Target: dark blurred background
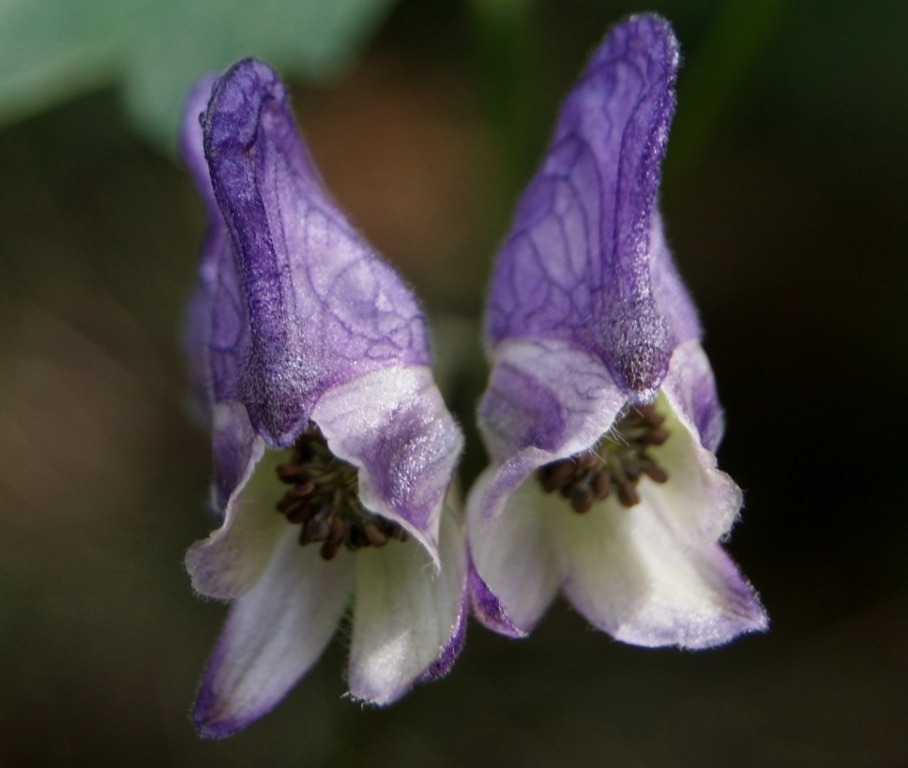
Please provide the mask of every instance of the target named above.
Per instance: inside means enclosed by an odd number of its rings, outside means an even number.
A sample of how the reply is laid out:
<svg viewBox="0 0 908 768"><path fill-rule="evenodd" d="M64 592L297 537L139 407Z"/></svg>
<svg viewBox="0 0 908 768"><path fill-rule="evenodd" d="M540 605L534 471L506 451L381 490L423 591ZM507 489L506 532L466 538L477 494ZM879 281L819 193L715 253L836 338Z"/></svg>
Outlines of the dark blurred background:
<svg viewBox="0 0 908 768"><path fill-rule="evenodd" d="M200 741L187 717L195 687L226 610L193 597L182 563L183 551L210 529L202 508L210 475L208 442L185 417L180 328L203 225L201 207L171 149L173 116L156 125L113 59L92 59L94 77L29 81L0 129L0 766L10 766L562 766L908 766L908 584L903 395L908 394L908 261L905 257L908 160L908 5L901 0L859 3L816 0L662 0L641 6L603 0L405 0L377 4L344 53L322 72L275 54L293 85L298 117L330 189L361 230L416 287L431 319L447 398L466 426L486 376L478 340L485 281L516 196L541 155L560 100L609 26L630 11L656 10L674 23L685 59L661 202L676 260L700 308L729 426L719 461L746 490L746 507L728 548L761 593L773 622L771 632L702 654L646 650L615 644L559 602L527 641L508 641L472 625L465 651L447 681L419 688L390 710L364 710L342 699L343 635L274 713L226 742ZM25 3L0 7L0 43L21 28ZM473 432L462 479L474 477L484 459ZM55 51L56 38L17 39L21 50ZM269 44L239 36L240 49L269 59ZM231 19L219 18L199 39L222 34Z"/></svg>

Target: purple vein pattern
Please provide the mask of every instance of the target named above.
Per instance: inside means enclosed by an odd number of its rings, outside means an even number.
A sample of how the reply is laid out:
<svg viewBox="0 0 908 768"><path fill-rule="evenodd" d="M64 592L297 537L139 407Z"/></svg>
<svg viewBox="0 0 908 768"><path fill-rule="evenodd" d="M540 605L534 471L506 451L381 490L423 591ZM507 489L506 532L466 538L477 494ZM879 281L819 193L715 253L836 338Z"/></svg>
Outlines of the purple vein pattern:
<svg viewBox="0 0 908 768"><path fill-rule="evenodd" d="M351 698L376 705L390 704L417 683L445 675L463 645L467 599L464 537L446 496L463 441L431 377L425 321L410 290L353 229L328 196L293 120L285 91L276 74L261 62L245 59L220 78L203 78L190 95L182 135L182 152L205 206L209 226L203 239L197 285L189 305L185 338L193 406L211 428L214 469L213 503L223 525L189 550L186 560L196 590L205 596L231 601L230 612L201 684L193 717L204 736L226 736L272 709L319 657L351 603L353 616L348 677ZM334 498L340 516L339 493L355 493L358 522L337 518L346 537L349 525L379 518L401 527L411 538L356 552L352 543L321 557L318 546L300 546L300 528L273 510L281 492L273 475L275 498L263 503L242 493L266 450L288 448L314 424L334 457L356 468L355 490L337 488Z"/></svg>
<svg viewBox="0 0 908 768"><path fill-rule="evenodd" d="M559 591L596 627L625 642L646 646L669 645L699 648L721 644L742 633L766 629L766 617L753 590L718 544L728 533L742 506L741 490L717 466L715 451L722 436L723 420L712 371L701 345L697 314L672 262L657 205L661 166L675 104L674 88L679 59L677 40L663 18L641 14L614 26L563 103L545 159L518 204L511 230L496 259L486 310L485 343L493 368L478 410L480 428L493 462L470 491L466 512L473 613L488 627L516 638L528 634ZM535 472L547 464L576 462L578 454L592 456L603 438L625 444L620 418L643 406L657 408L671 439L653 450L666 476L659 482L640 476L633 503L621 503L608 493L578 515L557 493L544 493Z"/></svg>

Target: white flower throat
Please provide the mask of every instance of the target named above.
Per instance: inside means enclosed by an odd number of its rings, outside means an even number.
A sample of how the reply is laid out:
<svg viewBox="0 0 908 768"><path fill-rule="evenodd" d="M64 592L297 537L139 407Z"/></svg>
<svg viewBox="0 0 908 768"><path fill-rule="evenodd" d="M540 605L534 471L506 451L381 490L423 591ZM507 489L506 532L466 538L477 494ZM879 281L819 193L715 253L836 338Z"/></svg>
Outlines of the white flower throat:
<svg viewBox="0 0 908 768"><path fill-rule="evenodd" d="M326 560L333 559L343 543L351 552L367 546L381 547L393 538L404 542L408 535L401 526L364 509L358 497L357 468L335 456L317 426L311 424L296 441L290 461L277 466L276 473L281 482L293 486L275 506L291 523L301 525L299 539L300 545L321 542L320 554Z"/></svg>
<svg viewBox="0 0 908 768"><path fill-rule="evenodd" d="M574 511L581 514L588 512L596 502L606 499L613 491L622 505L629 508L640 502L636 487L644 475L657 483L666 483L668 474L649 453L650 448L663 445L669 437L669 432L663 428L665 418L658 414L654 405L627 406L618 416L613 426L594 447L565 459L542 466L536 474L546 494L558 491Z"/></svg>

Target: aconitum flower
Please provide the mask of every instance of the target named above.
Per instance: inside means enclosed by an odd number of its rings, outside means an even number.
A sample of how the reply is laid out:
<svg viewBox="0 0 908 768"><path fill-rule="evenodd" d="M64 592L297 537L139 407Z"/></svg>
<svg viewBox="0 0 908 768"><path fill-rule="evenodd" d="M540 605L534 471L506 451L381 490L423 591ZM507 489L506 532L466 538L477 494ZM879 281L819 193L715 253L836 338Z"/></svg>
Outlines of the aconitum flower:
<svg viewBox="0 0 908 768"><path fill-rule="evenodd" d="M638 15L613 28L562 107L547 155L519 203L511 230L497 258L487 306L485 341L494 367L478 410L482 431L493 462L470 492L467 519L473 611L484 624L507 635L523 636L536 624L559 589L590 623L621 641L648 646L709 647L766 626L766 618L752 590L717 542L729 532L742 504L741 490L717 466L715 452L724 427L712 372L701 345L697 315L672 263L656 202L660 168L675 100L673 90L679 58L676 39L665 20Z"/></svg>
<svg viewBox="0 0 908 768"><path fill-rule="evenodd" d="M353 598L348 685L353 699L381 705L395 701L415 683L445 675L461 646L465 623L465 551L459 525L444 502L462 439L431 377L425 322L409 290L358 236L324 190L289 112L285 92L275 74L260 61L241 61L221 78L202 81L190 97L183 132L183 153L208 210L208 230L202 249L198 287L191 303L186 338L196 405L211 425L214 468L213 503L222 526L190 550L186 562L197 592L233 603L201 684L193 718L204 736L226 736L270 710L320 656ZM282 457L261 461L267 451L284 451ZM255 486L246 486L258 464Z"/></svg>

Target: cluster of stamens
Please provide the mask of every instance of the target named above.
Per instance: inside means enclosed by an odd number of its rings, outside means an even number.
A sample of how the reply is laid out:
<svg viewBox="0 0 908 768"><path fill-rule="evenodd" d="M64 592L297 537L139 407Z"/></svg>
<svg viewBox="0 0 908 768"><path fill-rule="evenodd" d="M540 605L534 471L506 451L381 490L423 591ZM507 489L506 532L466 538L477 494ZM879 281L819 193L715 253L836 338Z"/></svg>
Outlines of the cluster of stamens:
<svg viewBox="0 0 908 768"><path fill-rule="evenodd" d="M653 405L628 407L620 414L611 430L593 448L560 461L545 465L537 470L537 476L545 492L550 493L557 491L567 500L574 511L582 514L588 512L595 502L607 498L613 490L622 505L629 508L641 502L636 487L643 475L658 483L664 483L669 479L666 471L655 462L648 452L649 448L663 445L670 434L663 428L664 418L657 413Z"/></svg>
<svg viewBox="0 0 908 768"><path fill-rule="evenodd" d="M301 526L299 541L302 546L321 541L320 555L326 560L333 560L342 544L352 551L369 546L381 547L391 539L406 540L407 534L400 525L366 511L360 503L357 492L357 468L333 456L318 426L310 425L300 436L294 446L290 461L276 467L276 473L281 482L293 486L276 505L277 510L284 514L288 521Z"/></svg>

